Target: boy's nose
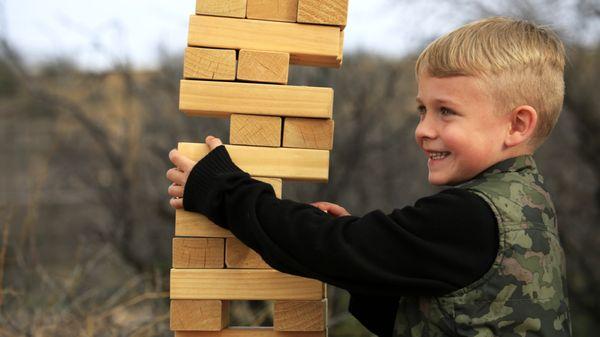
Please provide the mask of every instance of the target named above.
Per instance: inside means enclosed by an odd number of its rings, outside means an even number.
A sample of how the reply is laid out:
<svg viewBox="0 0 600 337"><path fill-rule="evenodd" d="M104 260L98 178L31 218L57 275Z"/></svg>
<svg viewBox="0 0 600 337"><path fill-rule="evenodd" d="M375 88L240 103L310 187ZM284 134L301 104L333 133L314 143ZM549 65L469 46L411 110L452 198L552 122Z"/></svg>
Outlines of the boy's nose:
<svg viewBox="0 0 600 337"><path fill-rule="evenodd" d="M434 126L431 120L431 118L428 118L426 114L419 122L415 130L415 138L418 144L420 140L427 138L431 139L435 138L436 133L435 130Z"/></svg>

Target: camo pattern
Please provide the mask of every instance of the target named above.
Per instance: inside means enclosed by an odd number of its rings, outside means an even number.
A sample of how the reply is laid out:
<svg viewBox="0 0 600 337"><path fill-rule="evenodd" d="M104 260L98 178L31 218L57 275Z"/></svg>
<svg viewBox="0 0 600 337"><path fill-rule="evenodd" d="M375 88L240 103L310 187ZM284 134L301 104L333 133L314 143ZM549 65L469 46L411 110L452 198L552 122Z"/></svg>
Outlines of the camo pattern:
<svg viewBox="0 0 600 337"><path fill-rule="evenodd" d="M405 297L400 300L394 330L394 336L432 337L449 336L474 336L478 337L507 336L513 337L542 336L571 336L571 329L566 286L565 258L558 236L556 217L553 204L532 156L526 155L502 161L486 170L473 179L457 187L470 190L484 199L494 212L499 226L500 248L493 266L484 276L469 286L440 297Z"/></svg>

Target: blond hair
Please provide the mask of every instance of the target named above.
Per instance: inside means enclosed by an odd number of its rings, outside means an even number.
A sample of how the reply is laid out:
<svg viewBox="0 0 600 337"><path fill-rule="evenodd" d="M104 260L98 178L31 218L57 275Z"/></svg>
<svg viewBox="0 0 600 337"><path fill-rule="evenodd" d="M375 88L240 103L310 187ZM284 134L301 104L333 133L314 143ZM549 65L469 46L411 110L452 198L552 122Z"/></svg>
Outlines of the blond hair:
<svg viewBox="0 0 600 337"><path fill-rule="evenodd" d="M434 77L465 76L473 76L482 80L496 104L497 113L506 113L521 105L530 105L538 112L538 124L531 143L537 148L548 136L556 123L563 105L564 85L565 48L558 36L549 28L541 26L525 21L502 17L492 17L470 23L439 38L427 46L418 58L415 69L417 82L422 71L426 70L429 75Z"/></svg>

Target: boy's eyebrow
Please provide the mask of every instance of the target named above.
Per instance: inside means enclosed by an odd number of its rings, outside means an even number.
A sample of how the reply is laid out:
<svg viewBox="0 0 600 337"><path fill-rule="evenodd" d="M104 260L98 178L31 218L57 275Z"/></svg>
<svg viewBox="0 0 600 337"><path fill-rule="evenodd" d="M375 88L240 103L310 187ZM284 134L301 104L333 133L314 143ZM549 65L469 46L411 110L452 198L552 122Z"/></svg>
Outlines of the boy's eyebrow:
<svg viewBox="0 0 600 337"><path fill-rule="evenodd" d="M453 100L443 99L436 99L433 101L437 103L444 104L459 105L459 104L452 101ZM416 97L416 102L421 104L423 103L421 99L418 97Z"/></svg>

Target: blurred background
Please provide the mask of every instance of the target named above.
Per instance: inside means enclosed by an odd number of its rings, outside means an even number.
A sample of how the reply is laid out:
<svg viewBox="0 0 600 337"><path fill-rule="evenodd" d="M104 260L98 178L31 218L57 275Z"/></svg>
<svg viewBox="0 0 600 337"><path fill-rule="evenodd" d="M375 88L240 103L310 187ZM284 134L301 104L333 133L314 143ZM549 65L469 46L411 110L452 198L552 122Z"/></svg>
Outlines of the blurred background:
<svg viewBox="0 0 600 337"><path fill-rule="evenodd" d="M182 74L182 55L186 41L188 16L194 12L195 1L142 0L89 2L70 0L0 0L0 336L169 336L168 287L174 212L168 205L166 171L170 166L166 153L180 141L201 141L210 133L228 140L228 123L225 119L189 118L178 111L178 87ZM333 87L335 92L334 115L336 130L328 184L284 183L284 197L305 202L324 200L339 203L358 216L376 208L389 212L437 190L427 184L426 161L412 138L416 124L414 64L420 50L433 39L469 21L486 16L503 15L527 19L554 28L568 47L565 107L550 140L535 155L557 207L562 241L566 251L574 336L595 336L600 329L600 81L600 2L596 0L416 1L394 0L351 0L346 36L344 64L340 70L293 67L289 84ZM348 293L329 286L330 337L371 335L347 311ZM232 320L238 325L270 325L270 302L234 302Z"/></svg>

